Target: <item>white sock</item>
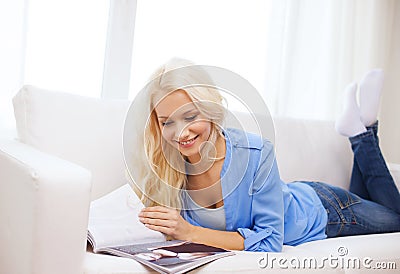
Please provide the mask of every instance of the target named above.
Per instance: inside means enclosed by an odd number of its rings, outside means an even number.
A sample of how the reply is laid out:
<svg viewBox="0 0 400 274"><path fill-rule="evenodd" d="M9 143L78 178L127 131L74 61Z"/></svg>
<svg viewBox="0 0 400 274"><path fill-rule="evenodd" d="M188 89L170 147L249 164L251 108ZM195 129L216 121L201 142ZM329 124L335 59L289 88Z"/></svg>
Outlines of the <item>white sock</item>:
<svg viewBox="0 0 400 274"><path fill-rule="evenodd" d="M359 95L360 103L360 114L361 120L366 127L371 125L377 121L377 117L379 109L380 100L380 96L383 84L384 75L383 74L383 70L379 69L375 69L368 72L360 82L360 91Z"/></svg>
<svg viewBox="0 0 400 274"><path fill-rule="evenodd" d="M357 104L356 95L357 89L357 85L354 81L346 87L343 98L343 110L341 114L335 123L335 127L336 131L342 135L349 137L352 137L367 131L365 127L360 118L360 112L359 108Z"/></svg>

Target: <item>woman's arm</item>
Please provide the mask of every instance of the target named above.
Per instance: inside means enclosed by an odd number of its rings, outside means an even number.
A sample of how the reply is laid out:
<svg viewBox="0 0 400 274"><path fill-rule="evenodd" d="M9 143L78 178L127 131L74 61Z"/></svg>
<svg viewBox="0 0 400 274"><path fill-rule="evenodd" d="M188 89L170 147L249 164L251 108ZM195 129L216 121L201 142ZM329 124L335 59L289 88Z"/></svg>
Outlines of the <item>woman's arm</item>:
<svg viewBox="0 0 400 274"><path fill-rule="evenodd" d="M201 227L193 225L184 220L177 210L167 208L160 206L156 206L154 207L148 207L143 209L139 215L139 220L149 228L163 233L168 236L172 237L174 239L191 241L230 250L244 250L244 238L237 232L220 231Z"/></svg>

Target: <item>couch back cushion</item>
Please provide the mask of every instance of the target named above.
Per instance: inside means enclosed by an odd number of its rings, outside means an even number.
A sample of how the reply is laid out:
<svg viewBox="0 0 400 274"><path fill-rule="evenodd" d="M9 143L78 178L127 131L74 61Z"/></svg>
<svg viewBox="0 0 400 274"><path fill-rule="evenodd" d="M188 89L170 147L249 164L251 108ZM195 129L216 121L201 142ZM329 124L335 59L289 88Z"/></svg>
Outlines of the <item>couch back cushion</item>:
<svg viewBox="0 0 400 274"><path fill-rule="evenodd" d="M277 159L281 176L287 183L296 180L305 180L325 182L334 185L347 189L349 188L351 175L351 171L353 164L353 156L350 143L347 137L340 136L334 128L334 121L306 120L274 117L274 121L276 136L276 143ZM400 189L400 165L387 163L388 168L396 184L398 189Z"/></svg>
<svg viewBox="0 0 400 274"><path fill-rule="evenodd" d="M276 142L277 160L282 179L288 182L297 180L317 181L324 182L348 189L349 185L352 165L352 154L350 144L348 139L338 134L335 130L333 121L307 120L275 117L274 121L276 136Z"/></svg>
<svg viewBox="0 0 400 274"><path fill-rule="evenodd" d="M70 161L90 170L92 174L92 200L126 183L122 148L122 135L124 118L129 105L129 100L108 100L84 97L66 93L45 90L30 86L24 86L13 99L18 136L21 142L28 144L42 151Z"/></svg>

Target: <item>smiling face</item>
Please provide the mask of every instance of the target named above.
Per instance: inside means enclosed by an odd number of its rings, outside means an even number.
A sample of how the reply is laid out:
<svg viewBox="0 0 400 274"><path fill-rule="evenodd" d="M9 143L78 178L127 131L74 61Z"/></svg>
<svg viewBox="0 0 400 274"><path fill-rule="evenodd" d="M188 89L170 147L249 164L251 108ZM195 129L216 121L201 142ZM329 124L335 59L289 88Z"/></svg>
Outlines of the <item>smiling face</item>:
<svg viewBox="0 0 400 274"><path fill-rule="evenodd" d="M211 123L199 110L188 95L184 90L176 90L165 97L155 106L155 112L158 120L158 124L161 131L163 139L180 151L184 156L188 157L189 162L196 163L200 161L201 157L199 152L202 144L208 140L211 132Z"/></svg>

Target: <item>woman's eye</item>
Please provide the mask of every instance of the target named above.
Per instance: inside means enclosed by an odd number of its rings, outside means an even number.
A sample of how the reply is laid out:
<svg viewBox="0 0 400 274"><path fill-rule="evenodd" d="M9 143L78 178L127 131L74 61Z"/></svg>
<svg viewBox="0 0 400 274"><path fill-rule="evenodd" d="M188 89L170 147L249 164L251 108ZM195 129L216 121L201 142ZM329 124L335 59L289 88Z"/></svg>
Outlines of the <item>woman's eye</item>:
<svg viewBox="0 0 400 274"><path fill-rule="evenodd" d="M166 121L161 123L163 127L164 126L168 126L172 124L174 122L170 121Z"/></svg>
<svg viewBox="0 0 400 274"><path fill-rule="evenodd" d="M198 115L199 114L196 114L185 118L186 121L192 121L196 119Z"/></svg>

